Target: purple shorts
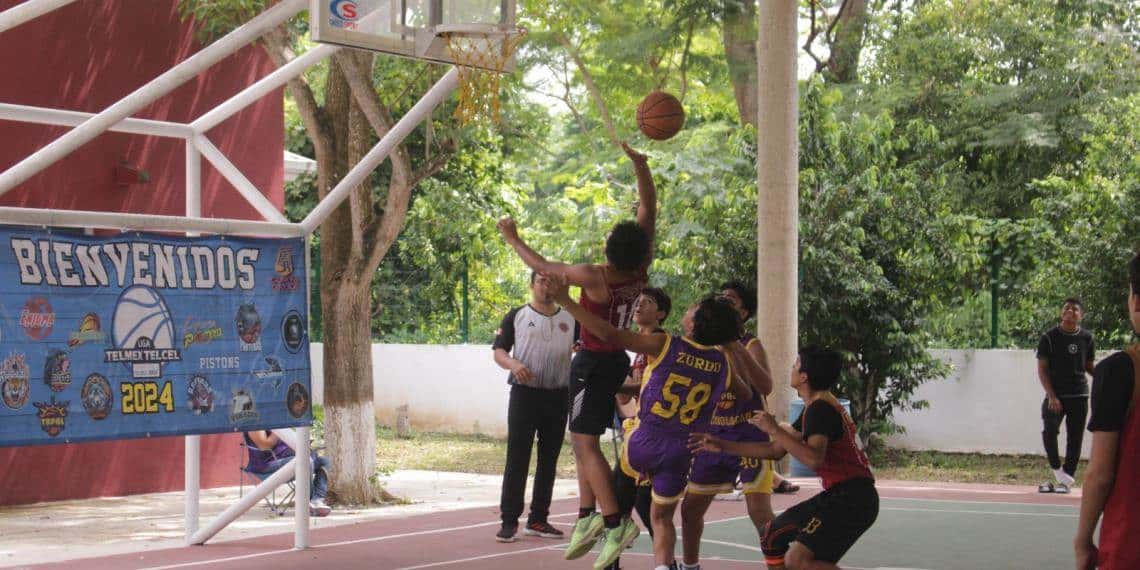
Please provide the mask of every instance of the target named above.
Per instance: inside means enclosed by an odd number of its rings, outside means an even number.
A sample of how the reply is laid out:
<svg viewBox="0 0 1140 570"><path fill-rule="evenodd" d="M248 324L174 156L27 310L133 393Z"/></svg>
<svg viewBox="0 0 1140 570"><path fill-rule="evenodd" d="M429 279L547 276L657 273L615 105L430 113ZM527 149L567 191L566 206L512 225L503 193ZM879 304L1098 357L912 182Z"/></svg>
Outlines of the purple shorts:
<svg viewBox="0 0 1140 570"><path fill-rule="evenodd" d="M771 494L773 485L773 470L769 461L751 457L741 457L720 453L699 452L693 460L687 492L697 494L712 495L732 492L738 477L742 484L744 494ZM769 441L768 436L753 426L747 425L717 435L733 441Z"/></svg>
<svg viewBox="0 0 1140 570"><path fill-rule="evenodd" d="M637 474L642 479L648 478L651 483L653 501L660 504L674 504L680 500L685 492L692 456L687 448L685 434L659 432L642 426L635 429L626 440L626 449L622 459L623 469L631 476Z"/></svg>

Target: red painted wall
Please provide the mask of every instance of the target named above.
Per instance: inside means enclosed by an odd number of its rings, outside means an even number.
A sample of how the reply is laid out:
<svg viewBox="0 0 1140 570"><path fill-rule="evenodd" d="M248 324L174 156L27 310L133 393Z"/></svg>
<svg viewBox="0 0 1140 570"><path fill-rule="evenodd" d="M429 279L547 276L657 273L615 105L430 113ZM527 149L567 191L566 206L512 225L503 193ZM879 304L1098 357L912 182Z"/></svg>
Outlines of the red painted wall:
<svg viewBox="0 0 1140 570"><path fill-rule="evenodd" d="M0 102L97 113L201 49L190 26L179 20L176 0L82 0L0 34ZM184 144L182 140L115 133L100 136L0 198L0 205L175 215L184 215ZM0 449L0 505L183 489L183 438L169 438ZM279 208L283 203L283 92L277 90L210 131L206 136ZM187 123L275 69L260 46L248 46L142 110L133 117ZM66 132L68 128L0 120L0 171L5 170ZM203 436L201 481L203 488L237 485L240 435ZM260 219L258 213L203 159L202 180L203 216ZM114 166L125 159L150 172L150 182L125 187L114 184ZM0 12L22 2L18 0L0 0Z"/></svg>

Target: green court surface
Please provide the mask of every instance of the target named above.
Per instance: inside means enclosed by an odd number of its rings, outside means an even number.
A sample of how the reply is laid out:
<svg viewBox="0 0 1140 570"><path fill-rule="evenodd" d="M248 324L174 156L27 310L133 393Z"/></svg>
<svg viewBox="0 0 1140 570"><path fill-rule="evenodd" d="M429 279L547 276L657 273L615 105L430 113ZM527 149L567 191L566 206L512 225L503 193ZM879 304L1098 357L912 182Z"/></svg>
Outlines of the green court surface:
<svg viewBox="0 0 1140 570"><path fill-rule="evenodd" d="M1079 512L1075 506L1006 502L984 502L897 498L882 498L880 514L875 524L841 561L841 567L855 569L923 569L927 570L1030 569L1034 570L1072 568L1071 543ZM762 563L756 531L745 516L707 521L702 539L701 557L704 568L718 568L717 559L734 567L730 561ZM626 567L649 567L638 554L647 555L651 552L648 536L642 535L629 552L635 556ZM677 553L681 551L678 538Z"/></svg>

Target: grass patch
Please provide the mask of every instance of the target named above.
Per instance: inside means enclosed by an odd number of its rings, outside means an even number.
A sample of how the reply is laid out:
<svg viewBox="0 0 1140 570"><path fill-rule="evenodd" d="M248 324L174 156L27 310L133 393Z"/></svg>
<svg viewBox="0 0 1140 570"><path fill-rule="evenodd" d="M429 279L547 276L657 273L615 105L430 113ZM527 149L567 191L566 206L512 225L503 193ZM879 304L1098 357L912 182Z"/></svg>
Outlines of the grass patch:
<svg viewBox="0 0 1140 570"><path fill-rule="evenodd" d="M872 452L870 458L877 478L901 480L1006 484L1035 486L1045 480L1052 480L1044 457L1028 455L991 455L926 451L912 451L884 448ZM377 432L378 439L377 460L380 471L389 473L397 469L412 469L502 475L506 453L506 440L487 436L426 432L415 432L407 439L398 438L392 428L378 427ZM568 443L564 443L559 457L557 475L561 478L572 478L576 476L572 451ZM613 444L603 439L602 448L608 460L614 461ZM1077 481L1081 483L1086 464L1083 460L1078 468ZM532 450L531 469L533 473L536 452Z"/></svg>
<svg viewBox="0 0 1140 570"><path fill-rule="evenodd" d="M393 428L377 427L377 461L379 470L386 473L399 469L414 469L498 475L502 475L506 456L506 440L483 435L473 435L425 432L413 432L410 438L398 438ZM576 478L573 454L569 443L564 442L558 460L557 476L561 478ZM613 443L602 439L602 449L608 460L613 461L614 457ZM532 447L531 462L531 472L533 473L537 451Z"/></svg>
<svg viewBox="0 0 1140 570"><path fill-rule="evenodd" d="M869 457L877 478L902 480L1029 485L1035 486L1046 480L1052 480L1052 474L1044 457L1029 455L992 455L965 453L948 453L933 451L909 451L897 449L884 448L872 452ZM1087 461L1080 461L1077 472L1077 486L1082 483Z"/></svg>

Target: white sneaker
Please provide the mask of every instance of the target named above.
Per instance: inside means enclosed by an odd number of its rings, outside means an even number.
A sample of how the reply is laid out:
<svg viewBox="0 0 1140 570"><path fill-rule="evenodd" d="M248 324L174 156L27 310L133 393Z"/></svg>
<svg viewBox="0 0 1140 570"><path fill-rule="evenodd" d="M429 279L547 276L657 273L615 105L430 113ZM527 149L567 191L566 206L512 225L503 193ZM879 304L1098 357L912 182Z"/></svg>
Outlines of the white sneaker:
<svg viewBox="0 0 1140 570"><path fill-rule="evenodd" d="M1066 486L1072 486L1075 481L1075 479L1061 469L1055 469L1054 472L1055 477L1058 482Z"/></svg>
<svg viewBox="0 0 1140 570"><path fill-rule="evenodd" d="M328 516L331 512L331 507L327 505L323 499L315 499L309 502L310 516L315 517L323 517Z"/></svg>

